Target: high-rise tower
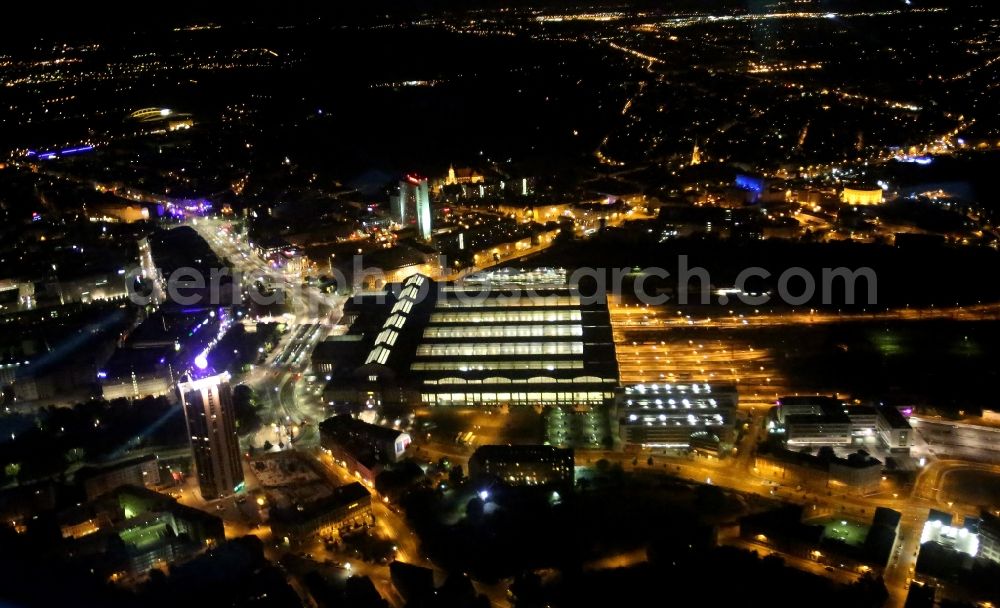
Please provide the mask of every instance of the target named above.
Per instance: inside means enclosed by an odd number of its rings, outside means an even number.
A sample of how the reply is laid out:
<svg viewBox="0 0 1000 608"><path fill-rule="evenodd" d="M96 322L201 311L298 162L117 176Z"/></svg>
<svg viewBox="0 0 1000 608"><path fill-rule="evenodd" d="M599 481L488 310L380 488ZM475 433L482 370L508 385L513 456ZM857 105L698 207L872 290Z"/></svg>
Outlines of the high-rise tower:
<svg viewBox="0 0 1000 608"><path fill-rule="evenodd" d="M244 479L235 424L235 415L228 372L195 380L187 379L178 383L202 497L206 500L212 500L235 493L243 483Z"/></svg>
<svg viewBox="0 0 1000 608"><path fill-rule="evenodd" d="M403 180L399 182L399 195L391 197L391 209L394 221L402 225L415 221L417 225L418 235L424 240L429 240L431 236L432 220L429 196L429 187L427 179L413 176L408 176Z"/></svg>
<svg viewBox="0 0 1000 608"><path fill-rule="evenodd" d="M426 241L430 240L431 236L431 210L429 196L428 180L425 178L420 180L415 184L416 212L418 228L418 232L421 238Z"/></svg>

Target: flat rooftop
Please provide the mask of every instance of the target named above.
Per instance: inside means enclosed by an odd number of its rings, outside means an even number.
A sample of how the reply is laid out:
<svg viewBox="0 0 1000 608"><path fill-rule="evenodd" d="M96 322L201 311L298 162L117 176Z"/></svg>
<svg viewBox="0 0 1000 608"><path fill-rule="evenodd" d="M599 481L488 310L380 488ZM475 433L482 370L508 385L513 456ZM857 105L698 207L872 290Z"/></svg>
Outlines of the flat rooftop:
<svg viewBox="0 0 1000 608"><path fill-rule="evenodd" d="M884 405L877 406L878 411L891 428L896 429L909 429L911 427L908 421L895 407Z"/></svg>

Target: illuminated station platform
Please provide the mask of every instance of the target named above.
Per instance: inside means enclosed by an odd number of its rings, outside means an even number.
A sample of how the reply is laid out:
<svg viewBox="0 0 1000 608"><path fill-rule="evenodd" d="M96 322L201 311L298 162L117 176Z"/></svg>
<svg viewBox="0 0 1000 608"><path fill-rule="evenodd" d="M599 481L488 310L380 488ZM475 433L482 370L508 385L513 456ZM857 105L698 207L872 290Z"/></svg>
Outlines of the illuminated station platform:
<svg viewBox="0 0 1000 608"><path fill-rule="evenodd" d="M564 272L505 271L477 274L468 282L440 283L418 274L401 283L396 296L389 295L384 321L371 334L369 345L350 382L333 380L326 392L328 403L357 400L357 391L367 400L434 406L571 405L593 406L612 403L619 380L610 320L606 300L590 302L567 283Z"/></svg>

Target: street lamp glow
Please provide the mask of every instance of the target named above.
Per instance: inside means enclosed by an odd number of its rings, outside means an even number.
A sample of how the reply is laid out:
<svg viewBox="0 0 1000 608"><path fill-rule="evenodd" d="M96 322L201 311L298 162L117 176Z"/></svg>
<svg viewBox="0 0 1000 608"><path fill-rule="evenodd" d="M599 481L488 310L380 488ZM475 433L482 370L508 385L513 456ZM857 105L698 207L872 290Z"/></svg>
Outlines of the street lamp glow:
<svg viewBox="0 0 1000 608"><path fill-rule="evenodd" d="M486 501L489 497L489 492L486 490L481 490L478 494L478 495L481 500Z"/></svg>
<svg viewBox="0 0 1000 608"><path fill-rule="evenodd" d="M195 359L194 363L197 368L201 370L205 370L208 366L207 356L203 353L198 355Z"/></svg>

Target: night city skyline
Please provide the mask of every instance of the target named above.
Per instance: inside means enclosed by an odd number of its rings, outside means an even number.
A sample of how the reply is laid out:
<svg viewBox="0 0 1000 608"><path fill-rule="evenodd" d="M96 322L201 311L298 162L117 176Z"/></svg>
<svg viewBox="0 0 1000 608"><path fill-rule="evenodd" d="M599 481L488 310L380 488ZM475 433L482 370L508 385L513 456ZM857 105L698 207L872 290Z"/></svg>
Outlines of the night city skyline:
<svg viewBox="0 0 1000 608"><path fill-rule="evenodd" d="M19 607L228 605L424 608L523 608L676 604L868 607L987 607L1000 603L1000 202L1000 19L983 0L378 1L361 3L85 3L18 7L0 25L0 604Z"/></svg>

